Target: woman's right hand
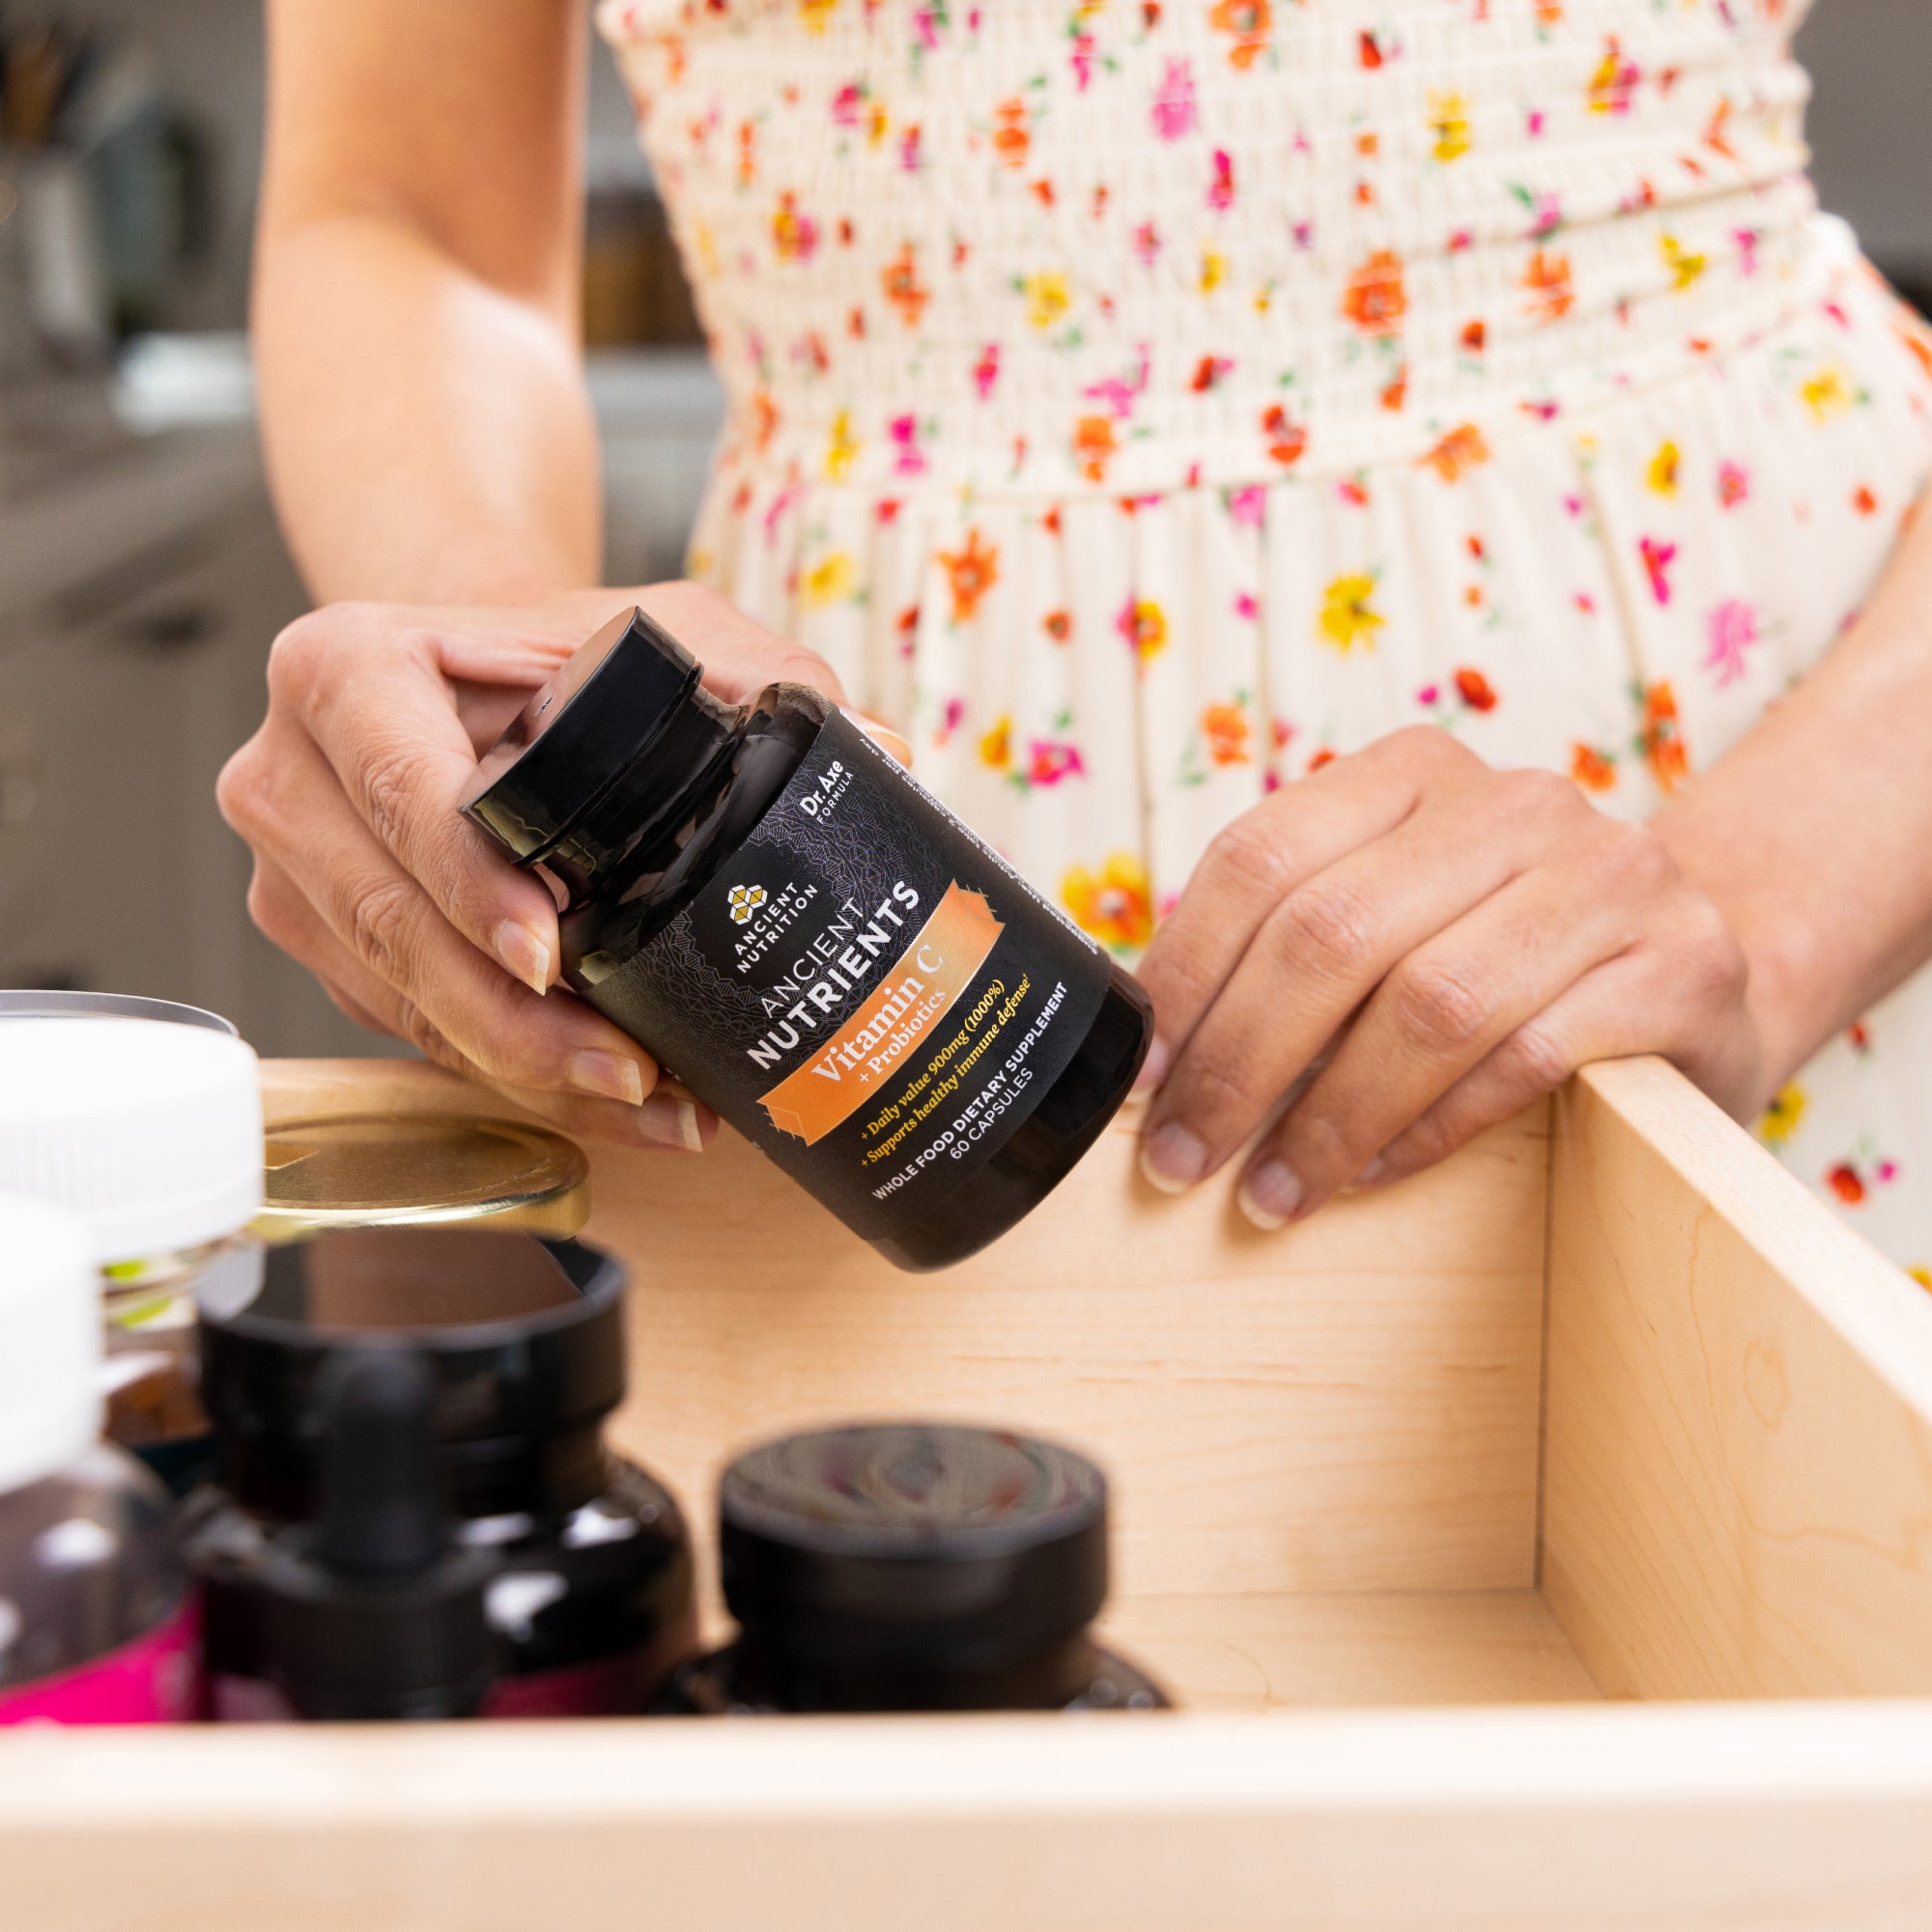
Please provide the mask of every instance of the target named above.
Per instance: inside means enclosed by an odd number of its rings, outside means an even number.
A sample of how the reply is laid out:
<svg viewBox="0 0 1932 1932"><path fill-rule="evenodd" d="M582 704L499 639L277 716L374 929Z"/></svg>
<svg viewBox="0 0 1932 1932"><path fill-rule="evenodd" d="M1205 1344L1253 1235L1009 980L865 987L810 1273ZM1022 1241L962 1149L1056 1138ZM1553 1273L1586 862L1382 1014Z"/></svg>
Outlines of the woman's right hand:
<svg viewBox="0 0 1932 1932"><path fill-rule="evenodd" d="M262 932L314 972L338 1007L357 1022L408 1040L443 1066L488 1085L579 1136L697 1150L717 1124L638 1044L556 983L560 949L554 903L541 880L513 867L456 809L477 758L550 673L618 609L639 602L704 663L706 685L735 702L776 679L807 683L841 698L837 677L822 660L768 632L704 586L678 582L637 591L580 591L531 609L470 609L345 603L322 608L284 630L270 654L268 713L259 730L227 763L217 790L222 812L256 857L248 907Z"/></svg>

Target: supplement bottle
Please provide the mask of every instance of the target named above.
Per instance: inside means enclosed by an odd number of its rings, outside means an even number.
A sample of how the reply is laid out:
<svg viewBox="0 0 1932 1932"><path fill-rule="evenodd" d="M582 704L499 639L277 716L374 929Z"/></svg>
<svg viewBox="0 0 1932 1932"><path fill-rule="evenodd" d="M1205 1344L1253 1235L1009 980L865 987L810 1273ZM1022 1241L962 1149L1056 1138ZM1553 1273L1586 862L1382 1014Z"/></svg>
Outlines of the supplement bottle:
<svg viewBox="0 0 1932 1932"><path fill-rule="evenodd" d="M318 1515L314 1524L285 1529L273 1536L257 1573L263 1672L298 1717L320 1720L441 1719L475 1716L484 1705L496 1645L486 1612L486 1589L494 1567L486 1551L457 1548L443 1502L433 1428L434 1381L420 1357L405 1350L377 1347L347 1352L325 1370L319 1391Z"/></svg>
<svg viewBox="0 0 1932 1932"><path fill-rule="evenodd" d="M212 1443L194 1384L194 1324L197 1288L237 1262L237 1237L262 1202L262 1116L256 1057L225 1021L195 1009L112 995L0 991L0 1186L60 1202L80 1215L90 1231L105 1323L108 1436L148 1463L178 1495L207 1472Z"/></svg>
<svg viewBox="0 0 1932 1932"><path fill-rule="evenodd" d="M0 1723L141 1723L186 1719L197 1707L194 1600L169 1530L167 1497L159 1482L129 1456L99 1442L101 1342L99 1283L88 1232L78 1217L51 1204L0 1194Z"/></svg>
<svg viewBox="0 0 1932 1932"><path fill-rule="evenodd" d="M1153 1709L1169 1701L1151 1679L1089 1636L1107 1592L1106 1485L1087 1459L1038 1438L957 1426L899 1423L838 1429L787 1437L743 1455L727 1468L720 1489L720 1548L724 1598L741 1629L735 1642L682 1668L658 1709L681 1715L904 1711Z"/></svg>
<svg viewBox="0 0 1932 1932"><path fill-rule="evenodd" d="M560 920L565 980L888 1258L907 1268L944 1267L995 1239L1045 1197L1089 1148L1128 1093L1151 1039L1151 1009L1137 984L826 697L803 686L772 685L747 706L725 706L699 686L700 666L640 611L617 616L558 669L482 761L462 810L521 865L541 867L566 898Z"/></svg>
<svg viewBox="0 0 1932 1932"><path fill-rule="evenodd" d="M275 1531L315 1517L322 1393L330 1364L360 1350L404 1348L420 1356L435 1384L434 1418L460 1546L490 1552L496 1568L485 1600L504 1655L485 1713L497 1717L591 1715L638 1709L695 1646L692 1557L684 1520L669 1493L646 1472L604 1448L602 1425L624 1394L624 1270L613 1258L578 1243L484 1229L364 1228L255 1250L255 1282L229 1302L203 1301L200 1341L203 1393L218 1440L220 1480L186 1499L181 1519L185 1547L203 1586L211 1712L241 1720L289 1714L262 1667L258 1574Z"/></svg>

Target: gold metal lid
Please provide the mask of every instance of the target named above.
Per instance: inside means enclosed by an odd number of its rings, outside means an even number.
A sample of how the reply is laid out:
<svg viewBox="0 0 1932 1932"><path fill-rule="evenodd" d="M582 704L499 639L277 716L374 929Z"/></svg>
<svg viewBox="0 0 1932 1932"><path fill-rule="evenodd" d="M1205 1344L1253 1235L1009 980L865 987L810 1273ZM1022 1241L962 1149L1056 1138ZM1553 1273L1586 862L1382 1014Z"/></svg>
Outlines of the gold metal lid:
<svg viewBox="0 0 1932 1932"><path fill-rule="evenodd" d="M375 1114L308 1119L270 1123L265 1146L265 1208L251 1231L269 1240L284 1240L326 1229L360 1226L490 1222L494 1226L556 1237L575 1235L589 1213L588 1163L581 1148L556 1133L502 1120L459 1116Z"/></svg>

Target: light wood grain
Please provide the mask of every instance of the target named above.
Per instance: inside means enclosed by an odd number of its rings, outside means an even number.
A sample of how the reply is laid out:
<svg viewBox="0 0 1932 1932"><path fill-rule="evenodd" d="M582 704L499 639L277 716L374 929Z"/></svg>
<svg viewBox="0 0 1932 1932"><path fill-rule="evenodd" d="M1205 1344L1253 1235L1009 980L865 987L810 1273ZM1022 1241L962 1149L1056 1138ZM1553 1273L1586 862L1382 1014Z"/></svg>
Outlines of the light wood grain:
<svg viewBox="0 0 1932 1932"><path fill-rule="evenodd" d="M1932 1298L1853 1234L1780 1166L1659 1062L1630 1062L1588 1070L1559 1100L1554 1155L1543 1569L1545 1590L1598 1682L1614 1696L1689 1697L1932 1692Z"/></svg>
<svg viewBox="0 0 1932 1932"><path fill-rule="evenodd" d="M1526 1588L1532 1583L1548 1111L1539 1107L1430 1174L1385 1192L1342 1202L1296 1230L1264 1237L1238 1218L1226 1180L1179 1203L1154 1194L1135 1173L1135 1119L1124 1114L1068 1180L1010 1236L959 1268L916 1278L890 1266L728 1131L705 1155L594 1150L590 1237L632 1263L631 1393L613 1435L706 1516L722 1459L749 1442L809 1423L916 1412L1033 1427L1091 1450L1114 1476L1119 1595ZM365 1108L510 1110L426 1066L394 1063L270 1063L264 1073L270 1119Z"/></svg>
<svg viewBox="0 0 1932 1932"><path fill-rule="evenodd" d="M0 1750L0 1867L7 1875L6 1923L29 1932L1922 1932L1932 1899L1932 1732L1921 1707L1812 1705L1306 1716L812 1721L745 1724L567 1725L14 1737Z"/></svg>

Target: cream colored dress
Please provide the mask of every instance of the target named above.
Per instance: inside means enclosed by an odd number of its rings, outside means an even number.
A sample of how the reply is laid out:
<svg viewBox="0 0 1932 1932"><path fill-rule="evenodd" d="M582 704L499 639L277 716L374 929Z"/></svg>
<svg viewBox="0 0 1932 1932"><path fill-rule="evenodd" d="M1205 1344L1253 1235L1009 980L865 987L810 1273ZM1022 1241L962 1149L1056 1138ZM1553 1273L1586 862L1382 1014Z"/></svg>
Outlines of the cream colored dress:
<svg viewBox="0 0 1932 1932"><path fill-rule="evenodd" d="M1605 810L1637 817L1747 729L1857 613L1932 469L1932 346L1815 205L1804 172L1797 0L605 0L599 17L627 75L732 408L691 564L752 612L828 656L860 700L909 730L923 777L1111 946L1137 951L1217 829L1269 789L1399 726L1432 721L1497 763L1565 770ZM1833 1046L1782 1096L1763 1131L1798 1170L1906 1264L1932 1264L1932 995L1915 982Z"/></svg>

